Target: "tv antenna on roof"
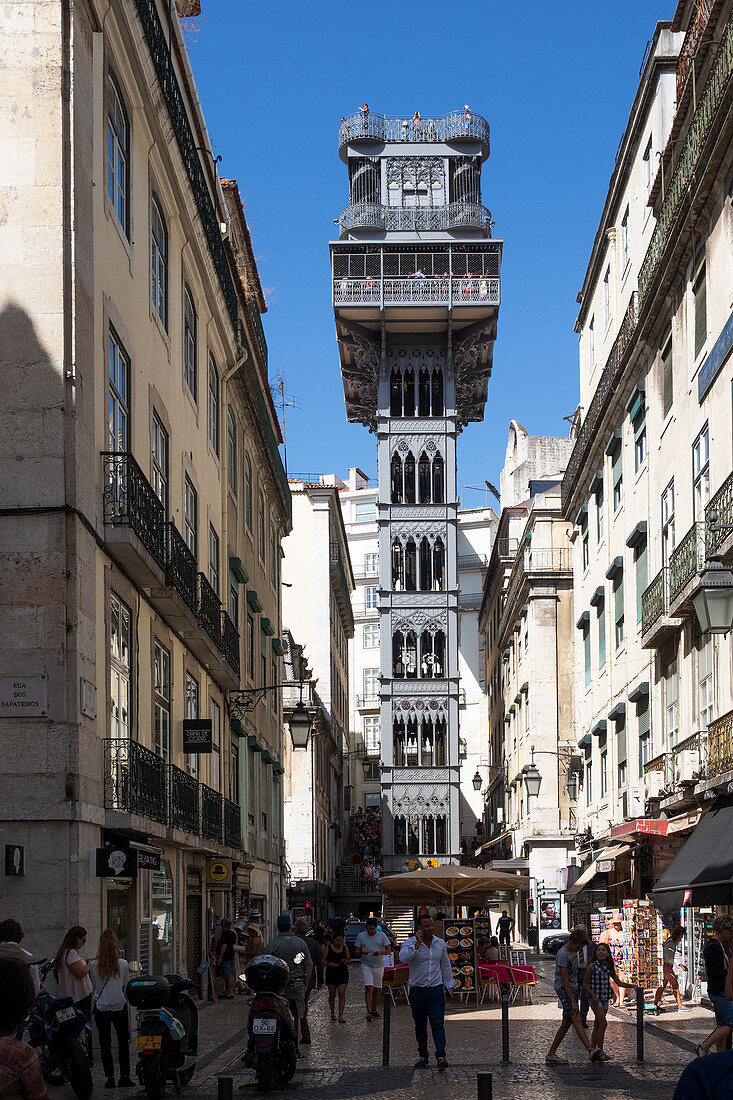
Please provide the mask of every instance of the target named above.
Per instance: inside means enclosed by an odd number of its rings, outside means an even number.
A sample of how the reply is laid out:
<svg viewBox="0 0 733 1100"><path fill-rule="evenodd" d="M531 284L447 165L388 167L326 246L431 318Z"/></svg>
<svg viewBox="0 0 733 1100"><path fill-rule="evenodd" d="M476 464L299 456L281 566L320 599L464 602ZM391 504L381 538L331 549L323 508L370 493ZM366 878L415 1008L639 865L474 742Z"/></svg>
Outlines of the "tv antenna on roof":
<svg viewBox="0 0 733 1100"><path fill-rule="evenodd" d="M302 409L302 405L299 399L295 396L286 392L285 383L282 373L278 373L276 382L277 396L274 395L275 404L280 413L283 439L283 455L285 471L287 476L287 455L286 432L286 408Z"/></svg>

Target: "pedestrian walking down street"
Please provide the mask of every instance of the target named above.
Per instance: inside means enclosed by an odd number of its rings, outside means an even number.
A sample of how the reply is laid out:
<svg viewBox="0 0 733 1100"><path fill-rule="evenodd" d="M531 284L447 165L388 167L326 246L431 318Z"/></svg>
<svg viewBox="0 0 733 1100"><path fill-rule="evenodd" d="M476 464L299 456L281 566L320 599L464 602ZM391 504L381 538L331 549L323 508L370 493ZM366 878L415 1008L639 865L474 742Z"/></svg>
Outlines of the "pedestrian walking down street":
<svg viewBox="0 0 733 1100"><path fill-rule="evenodd" d="M344 1015L347 987L349 979L349 964L351 960L350 952L344 941L343 933L339 932L334 938L332 943L322 945L322 957L325 968L325 981L328 988L328 994L331 1020L346 1023ZM335 1003L338 994L338 1019L335 1012Z"/></svg>
<svg viewBox="0 0 733 1100"><path fill-rule="evenodd" d="M291 919L289 914L285 913L276 918L277 935L270 940L265 948L265 953L284 960L288 965L290 973L290 981L284 992L294 1018L296 1048L299 1048L299 1022L304 1014L305 1006L305 990L310 979L312 966L309 948L305 940L295 935L291 929Z"/></svg>
<svg viewBox="0 0 733 1100"><path fill-rule="evenodd" d="M382 985L384 966L384 956L391 953L392 949L388 937L379 929L376 917L369 916L366 920L366 931L359 933L354 944L356 955L361 961L361 971L364 984L367 1022L381 1017L378 1011L379 996Z"/></svg>
<svg viewBox="0 0 733 1100"><path fill-rule="evenodd" d="M304 1005L304 1012L301 1021L301 1043L309 1044L311 1040L308 1018L308 1011L309 999L314 988L321 989L323 985L323 963L321 955L320 946L312 933L308 934L306 921L301 918L296 921L294 926L295 934L303 939L308 947L312 965L310 978L305 990Z"/></svg>
<svg viewBox="0 0 733 1100"><path fill-rule="evenodd" d="M588 1015L590 1007L590 1002L588 992L584 986L585 974L592 958L596 945L593 941L587 938L584 946L578 953L578 984L581 1021L584 1028L588 1028ZM588 937L586 925L577 925L576 929Z"/></svg>
<svg viewBox="0 0 733 1100"><path fill-rule="evenodd" d="M699 1057L706 1056L714 1045L720 1053L725 1050L727 1041L733 1029L733 966L731 962L731 952L733 945L733 916L719 916L714 919L712 927L713 935L706 943L703 951L707 976L707 991L715 1012L716 1027L709 1037L696 1047L696 1052Z"/></svg>
<svg viewBox="0 0 733 1100"><path fill-rule="evenodd" d="M26 1100L49 1100L37 1053L28 1045L14 1037L21 1029L35 1001L35 994L29 965L18 945L7 946L0 956L0 988L3 994L0 1000L0 1097L22 1097Z"/></svg>
<svg viewBox="0 0 733 1100"><path fill-rule="evenodd" d="M501 917L497 920L497 930L499 934L499 944L511 947L511 934L514 924L514 919L508 915L508 911L503 909Z"/></svg>
<svg viewBox="0 0 733 1100"><path fill-rule="evenodd" d="M581 1041L588 1051L590 1060L597 1060L600 1052L597 1047L592 1047L583 1029L577 998L578 982L578 952L585 945L587 937L581 931L573 930L566 945L557 953L554 987L563 1010L563 1018L545 1058L546 1064L567 1064L568 1060L557 1055L557 1049L570 1028L574 1027Z"/></svg>
<svg viewBox="0 0 733 1100"><path fill-rule="evenodd" d="M677 1002L678 1009L682 1010L691 1007L683 1004L678 982L673 969L679 945L685 934L683 926L678 926L670 932L662 947L663 967L663 984L656 990L654 999L656 1015L660 1013L665 989L668 983L671 988ZM683 969L687 971L687 967L681 964Z"/></svg>
<svg viewBox="0 0 733 1100"><path fill-rule="evenodd" d="M445 990L451 991L456 984L449 960L445 941L434 935L434 919L428 915L421 915L418 919L418 927L416 933L405 941L399 953L399 961L409 965L409 1000L413 1017L419 1057L414 1068L426 1067L429 1061L427 1026L429 1020L433 1039L438 1069L445 1070L448 1065L446 1054L446 1039L444 1023L445 1009Z"/></svg>
<svg viewBox="0 0 733 1100"><path fill-rule="evenodd" d="M90 973L94 1002L93 1012L99 1036L100 1056L106 1079L105 1088L115 1088L114 1065L112 1054L111 1033L113 1027L117 1038L120 1075L118 1085L123 1088L135 1087L130 1077L130 1053L129 1048L130 1034L129 1011L125 992L129 979L128 965L125 959L119 957L117 937L111 929L105 929L101 936L96 958L91 962Z"/></svg>
<svg viewBox="0 0 733 1100"><path fill-rule="evenodd" d="M216 958L217 964L221 969L221 975L224 981L225 992L221 995L221 999L234 999L235 983L236 958L235 947L237 943L237 936L233 929L231 920L223 919L221 923L221 933L216 949L217 953Z"/></svg>
<svg viewBox="0 0 733 1100"><path fill-rule="evenodd" d="M640 986L623 981L616 971L609 944L599 943L595 947L590 963L586 970L583 985L584 991L592 1003L595 1021L590 1041L591 1048L599 1051L597 1060L608 1061L610 1057L604 1050L604 1039L607 1026L607 1015L608 1005L611 998L611 985L612 981L618 987L642 990Z"/></svg>

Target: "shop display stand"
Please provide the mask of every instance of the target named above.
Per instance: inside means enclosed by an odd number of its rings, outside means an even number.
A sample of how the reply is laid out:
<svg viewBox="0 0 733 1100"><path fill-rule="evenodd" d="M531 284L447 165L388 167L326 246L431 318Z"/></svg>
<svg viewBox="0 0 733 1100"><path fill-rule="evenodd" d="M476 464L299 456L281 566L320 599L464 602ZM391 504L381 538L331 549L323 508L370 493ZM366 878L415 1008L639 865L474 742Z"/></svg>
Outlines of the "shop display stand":
<svg viewBox="0 0 733 1100"><path fill-rule="evenodd" d="M644 991L645 1008L654 1010L654 993L662 983L662 926L659 914L650 902L634 899L624 899L623 904L622 930L624 935L623 950L624 961L621 965L628 980L642 987Z"/></svg>

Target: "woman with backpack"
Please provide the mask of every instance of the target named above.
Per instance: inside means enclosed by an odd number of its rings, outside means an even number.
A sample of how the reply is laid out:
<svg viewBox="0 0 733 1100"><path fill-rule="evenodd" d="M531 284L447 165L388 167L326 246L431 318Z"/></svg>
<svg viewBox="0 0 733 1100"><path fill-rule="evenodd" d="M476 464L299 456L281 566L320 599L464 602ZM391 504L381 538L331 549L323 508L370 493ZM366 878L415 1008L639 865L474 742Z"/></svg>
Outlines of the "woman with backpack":
<svg viewBox="0 0 733 1100"><path fill-rule="evenodd" d="M117 1038L120 1075L118 1087L133 1087L135 1083L130 1078L130 1059L129 1046L130 1036L129 1013L125 990L129 979L129 971L127 961L119 956L117 937L111 929L105 929L102 933L96 958L90 963L90 975L94 997L94 1017L99 1035L101 1061L106 1077L105 1088L115 1088L114 1065L112 1054L111 1035L113 1027Z"/></svg>

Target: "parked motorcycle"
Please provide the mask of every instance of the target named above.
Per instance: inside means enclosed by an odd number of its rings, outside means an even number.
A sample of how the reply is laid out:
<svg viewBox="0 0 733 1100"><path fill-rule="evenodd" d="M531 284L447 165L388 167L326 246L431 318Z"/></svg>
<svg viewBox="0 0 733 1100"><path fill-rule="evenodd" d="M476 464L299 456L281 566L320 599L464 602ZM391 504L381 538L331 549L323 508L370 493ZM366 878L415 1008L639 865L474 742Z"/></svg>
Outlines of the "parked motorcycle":
<svg viewBox="0 0 733 1100"><path fill-rule="evenodd" d="M294 1016L283 993L291 978L287 962L270 955L261 955L251 960L245 970L246 983L253 990L248 1021L249 1044L242 1060L247 1067L255 1069L257 1085L261 1091L268 1092L277 1084L282 1090L295 1074L297 1051Z"/></svg>
<svg viewBox="0 0 733 1100"><path fill-rule="evenodd" d="M150 1100L159 1100L168 1081L172 1082L177 1092L190 1083L195 1071L198 1048L198 1008L188 991L195 986L190 979L177 974L154 976L143 973L131 979L126 987L129 1004L138 1009L137 1020L138 1031L136 1076Z"/></svg>
<svg viewBox="0 0 733 1100"><path fill-rule="evenodd" d="M61 1074L81 1100L88 1100L93 1091L93 1080L85 1047L81 1040L87 1023L86 1015L77 1008L71 997L55 997L44 990L43 984L53 965L50 961L42 967L40 972L42 987L27 1022L30 1045L37 1051L44 1078L51 1083L64 1083L58 1080Z"/></svg>

